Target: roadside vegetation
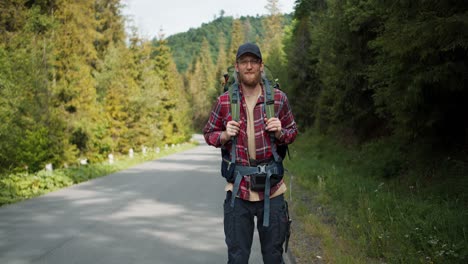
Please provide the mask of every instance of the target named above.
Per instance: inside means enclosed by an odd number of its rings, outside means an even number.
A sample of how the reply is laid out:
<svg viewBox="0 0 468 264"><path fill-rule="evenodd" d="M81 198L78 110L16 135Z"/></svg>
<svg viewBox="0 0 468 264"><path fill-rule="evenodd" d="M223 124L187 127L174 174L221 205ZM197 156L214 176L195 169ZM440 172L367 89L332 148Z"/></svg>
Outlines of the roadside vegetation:
<svg viewBox="0 0 468 264"><path fill-rule="evenodd" d="M42 170L35 173L22 172L6 175L0 177L0 206L39 196L47 193L56 190L96 178L108 175L115 172L120 171L146 161L158 159L165 156L191 148L196 144L191 142L163 148L159 151L154 150L144 153L135 153L132 159L127 155L121 155L114 158L114 163L110 164L109 161L83 165L77 165L66 168L62 168L51 171Z"/></svg>
<svg viewBox="0 0 468 264"><path fill-rule="evenodd" d="M438 166L409 166L408 170L395 177L382 177L390 165L376 153L388 152L393 146L392 142L376 142L360 147L346 147L330 138L310 131L302 135L290 148L292 159L287 159L287 167L294 176L293 181L291 209L297 221L301 223L301 230L293 230L292 240L290 246L299 263L323 263L317 261L322 260L326 263L465 263L468 259L468 196L466 192L468 188L468 166L459 164L454 160L447 159Z"/></svg>

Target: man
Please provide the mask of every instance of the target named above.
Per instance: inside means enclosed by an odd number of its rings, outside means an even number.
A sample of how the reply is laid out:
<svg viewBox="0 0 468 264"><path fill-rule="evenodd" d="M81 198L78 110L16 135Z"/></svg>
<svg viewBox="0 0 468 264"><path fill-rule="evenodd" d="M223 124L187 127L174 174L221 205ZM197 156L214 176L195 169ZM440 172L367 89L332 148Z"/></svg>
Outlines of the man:
<svg viewBox="0 0 468 264"><path fill-rule="evenodd" d="M286 95L280 90L271 88L274 98L274 107L275 117L267 118L265 103L267 90L262 80L264 65L259 47L252 43L245 43L238 48L235 66L238 83L237 88L240 108L238 120L233 120L231 110L230 91L220 96L214 106L209 119L204 129L205 140L209 145L224 148L228 156L223 158L224 162L223 175L228 181L225 189L227 193L224 205L224 223L225 239L228 249L228 263L248 263L253 238L254 226L254 218L257 217L257 229L259 234L262 254L264 263L271 264L277 264L284 263L282 255L288 224L287 210L283 195L286 190L286 186L282 179L282 161L275 162L276 152L276 146L292 143L297 135L297 128ZM258 182L263 182L265 187L253 188ZM253 171L257 172L246 175L242 172Z"/></svg>

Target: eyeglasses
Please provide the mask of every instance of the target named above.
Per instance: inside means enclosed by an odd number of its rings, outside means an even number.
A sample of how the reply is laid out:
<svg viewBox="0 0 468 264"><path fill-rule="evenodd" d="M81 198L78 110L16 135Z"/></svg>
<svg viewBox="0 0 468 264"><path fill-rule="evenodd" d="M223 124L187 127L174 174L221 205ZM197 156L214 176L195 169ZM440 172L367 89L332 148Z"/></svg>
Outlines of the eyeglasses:
<svg viewBox="0 0 468 264"><path fill-rule="evenodd" d="M261 60L259 59L242 59L244 60L240 60L236 61L242 66L245 66L249 64L249 63L253 66L258 66L261 62Z"/></svg>

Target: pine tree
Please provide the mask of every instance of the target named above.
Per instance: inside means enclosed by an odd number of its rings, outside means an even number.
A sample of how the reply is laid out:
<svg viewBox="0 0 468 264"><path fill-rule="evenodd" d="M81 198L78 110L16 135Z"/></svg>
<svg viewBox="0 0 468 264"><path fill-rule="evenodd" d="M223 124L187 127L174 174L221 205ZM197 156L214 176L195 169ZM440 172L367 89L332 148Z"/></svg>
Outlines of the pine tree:
<svg viewBox="0 0 468 264"><path fill-rule="evenodd" d="M313 45L313 49L320 50L319 61L318 65L320 80L324 83L317 106L319 125L324 129L329 129L343 132L349 140L351 138L361 141L369 140L376 132L371 130L381 126L381 121L374 114L372 93L368 88L367 78L365 74L366 68L372 59L373 54L368 47L368 42L374 38L378 26L378 22L375 17L373 8L365 1L361 1L357 4L346 1L330 1L326 14L322 18L318 28L314 33L317 46Z"/></svg>
<svg viewBox="0 0 468 264"><path fill-rule="evenodd" d="M161 125L160 114L163 110L162 105L162 97L163 93L162 86L162 80L157 74L155 68L155 63L152 57L154 47L150 41L142 39L140 39L135 34L131 39L130 50L133 55L135 65L137 68L138 76L136 81L141 90L141 94L135 103L135 106L138 106L138 114L139 118L138 123L141 139L136 141L147 146L155 147L162 142L163 134L160 129Z"/></svg>
<svg viewBox="0 0 468 264"><path fill-rule="evenodd" d="M89 0L77 2L70 2L61 0L56 2L56 9L53 13L54 18L60 25L53 33L53 37L55 57L52 90L55 101L54 103L64 120L67 122L66 133L70 135L70 142L76 146L82 156L86 156L89 150L89 144L93 136L93 129L98 113L96 97L95 82L92 76L93 66L97 61L97 53L94 47L94 42L96 34L96 22L94 14L94 1Z"/></svg>
<svg viewBox="0 0 468 264"><path fill-rule="evenodd" d="M468 145L467 131L468 127L467 119L468 111L467 105L468 97L467 81L468 71L468 40L467 21L468 3L464 1L419 1L415 2L400 2L394 5L389 2L375 3L374 7L384 20L381 27L383 29L375 40L371 42L371 46L377 55L374 63L369 66L369 73L370 85L375 94L374 98L378 114L389 121L394 132L398 135L402 136L412 143L419 142L430 143L430 149L447 150L451 148L458 151Z"/></svg>
<svg viewBox="0 0 468 264"><path fill-rule="evenodd" d="M283 45L284 30L283 27L283 17L280 12L277 0L269 0L266 8L269 12L269 15L262 22L265 32L264 37L260 41L262 48L262 54L264 62L271 76L266 76L274 78L287 87L286 72L285 68L286 66L285 59L286 61Z"/></svg>
<svg viewBox="0 0 468 264"><path fill-rule="evenodd" d="M7 56L8 60L2 62L0 69L0 96L5 102L1 110L0 119L0 135L1 140L0 147L2 154L0 169L13 169L25 166L34 171L41 169L45 163L52 162L56 165L60 165L64 156L63 149L64 138L62 121L52 107L50 101L51 94L49 77L52 72L52 53L53 43L50 39L52 30L55 26L54 20L42 11L40 7L35 5L28 9L19 8L19 12L25 12L19 15L25 21L17 21L16 27L6 27L11 32L5 32L8 40L4 44L0 44L0 61Z"/></svg>
<svg viewBox="0 0 468 264"><path fill-rule="evenodd" d="M160 120L161 120L159 129L163 132L163 143L178 143L183 139L187 139L189 135L187 129L190 123L185 119L184 115L188 115L188 105L186 97L187 93L183 88L183 83L182 78L177 71L175 63L172 59L172 55L170 49L167 45L167 41L160 35L158 40L154 42L155 48L154 52L155 69L157 74L161 80L161 98L162 110L160 114Z"/></svg>
<svg viewBox="0 0 468 264"><path fill-rule="evenodd" d="M280 12L278 4L278 0L268 0L267 3L266 8L269 13L269 15L262 21L265 33L261 42L262 44L262 53L264 61L268 61L268 58L272 55L277 55L278 57L274 59L278 61L281 53L279 54L277 53L282 51L282 46L283 32L282 23L283 17Z"/></svg>
<svg viewBox="0 0 468 264"><path fill-rule="evenodd" d="M320 91L322 87L318 74L317 63L318 62L319 50L317 46L312 46L319 38L314 39L313 34L319 23L319 14L324 10L324 0L300 1L296 8L294 16L294 22L292 27L290 39L288 39L286 47L288 78L287 84L283 86L287 93L295 111L295 118L301 127L311 127L314 123L318 114L315 109Z"/></svg>
<svg viewBox="0 0 468 264"><path fill-rule="evenodd" d="M233 65L235 64L235 60L238 47L244 43L244 35L242 31L242 22L238 19L233 20L231 35L231 40L228 53L227 55L229 60L228 63Z"/></svg>
<svg viewBox="0 0 468 264"><path fill-rule="evenodd" d="M102 139L107 144L100 147L115 152L126 153L131 147L135 147L134 136L132 130L135 125L135 114L134 103L140 95L140 90L135 80L137 76L137 72L132 55L128 49L122 45L115 47L111 43L101 65L99 65L99 71L96 75L97 85L98 90L104 97L102 101L105 115L107 119L107 135L103 135Z"/></svg>
<svg viewBox="0 0 468 264"><path fill-rule="evenodd" d="M225 37L223 33L220 33L218 38L219 40L219 45L216 65L216 72L214 85L218 90L219 95L223 92L224 86L224 74L227 74L227 68L232 65L228 65L228 61L231 58L227 58L226 48L226 41Z"/></svg>
<svg viewBox="0 0 468 264"><path fill-rule="evenodd" d="M94 4L94 9L96 20L96 35L94 44L97 54L97 63L92 65L95 69L94 74L96 82L96 89L99 115L95 119L96 125L93 130L94 136L90 142L93 147L91 151L97 159L104 159L110 152L121 151L126 152L131 147L129 142L132 142L132 137L129 133L128 128L131 124L132 114L127 112L124 117L115 113L121 110L119 107L114 108L110 105L123 101L126 106L123 111L129 111L129 102L132 98L118 99L119 95L113 94L120 89L116 86L122 85L130 88L134 92L131 96L138 96L138 90L135 84L135 65L129 52L124 46L125 41L124 22L120 9L122 7L119 0L97 0ZM121 84L116 85L114 81L121 81ZM125 76L115 75L112 74L126 74Z"/></svg>
<svg viewBox="0 0 468 264"><path fill-rule="evenodd" d="M183 78L182 77L177 70L177 66L171 57L168 69L171 77L174 81L174 85L173 87L175 95L174 95L177 99L175 107L172 111L172 131L173 135L172 139L172 143L178 143L187 142L190 138L193 131L193 127L191 126L190 111L192 109L189 103L187 90L184 86Z"/></svg>
<svg viewBox="0 0 468 264"><path fill-rule="evenodd" d="M2 1L0 4L0 43L7 44L11 38L15 35L20 34L20 31L24 26L27 21L27 7L25 4L26 0L10 0L6 1Z"/></svg>
<svg viewBox="0 0 468 264"><path fill-rule="evenodd" d="M94 44L98 53L98 57L102 58L110 43L114 43L114 46L121 44L125 41L124 20L120 10L122 7L121 0L95 0L95 4L96 22L97 27L96 30L99 34L98 34Z"/></svg>
<svg viewBox="0 0 468 264"><path fill-rule="evenodd" d="M194 127L197 129L201 129L207 121L211 107L214 101L219 94L217 88L217 84L215 81L215 67L211 59L211 55L208 42L204 40L200 53L195 62L191 80L190 81L190 92L192 97L193 117Z"/></svg>

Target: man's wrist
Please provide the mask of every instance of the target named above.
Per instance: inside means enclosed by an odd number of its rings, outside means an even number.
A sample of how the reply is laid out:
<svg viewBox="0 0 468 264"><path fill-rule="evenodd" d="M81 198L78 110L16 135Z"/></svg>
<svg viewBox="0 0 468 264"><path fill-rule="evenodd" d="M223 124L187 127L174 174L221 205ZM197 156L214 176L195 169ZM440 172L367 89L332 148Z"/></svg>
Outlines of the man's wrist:
<svg viewBox="0 0 468 264"><path fill-rule="evenodd" d="M222 146L223 145L229 141L230 139L226 131L222 131L220 137L220 141Z"/></svg>
<svg viewBox="0 0 468 264"><path fill-rule="evenodd" d="M284 133L282 128L279 132L278 130L275 134L275 137L279 140L280 140L284 137Z"/></svg>

